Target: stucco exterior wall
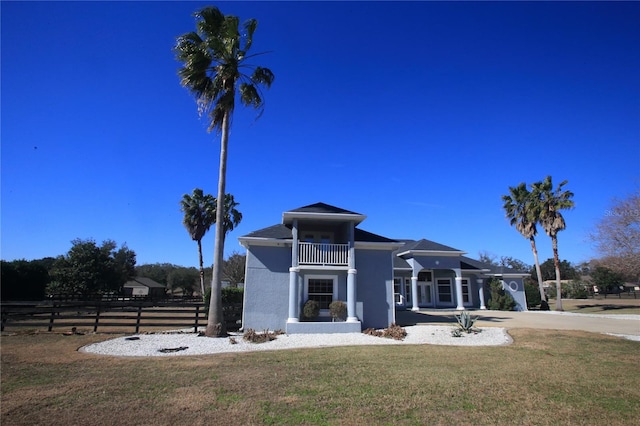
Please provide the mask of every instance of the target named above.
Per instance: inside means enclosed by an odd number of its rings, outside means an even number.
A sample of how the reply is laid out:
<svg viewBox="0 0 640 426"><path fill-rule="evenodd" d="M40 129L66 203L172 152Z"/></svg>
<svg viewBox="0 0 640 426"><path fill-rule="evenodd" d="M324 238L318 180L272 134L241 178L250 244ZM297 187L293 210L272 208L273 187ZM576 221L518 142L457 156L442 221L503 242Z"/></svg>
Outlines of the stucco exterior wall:
<svg viewBox="0 0 640 426"><path fill-rule="evenodd" d="M515 310L520 311L527 311L526 294L524 288L524 283L522 278L503 278L502 280L505 291L511 294L517 305Z"/></svg>
<svg viewBox="0 0 640 426"><path fill-rule="evenodd" d="M362 328L384 328L389 326L394 320L393 277L393 269L391 251L383 250L376 250L356 249L357 289L357 301L362 303L363 309Z"/></svg>
<svg viewBox="0 0 640 426"><path fill-rule="evenodd" d="M289 270L291 263L291 249L287 247L277 247L251 246L247 251L247 262L244 293L243 324L244 329L252 328L258 331L266 329L274 330L285 329L288 312Z"/></svg>

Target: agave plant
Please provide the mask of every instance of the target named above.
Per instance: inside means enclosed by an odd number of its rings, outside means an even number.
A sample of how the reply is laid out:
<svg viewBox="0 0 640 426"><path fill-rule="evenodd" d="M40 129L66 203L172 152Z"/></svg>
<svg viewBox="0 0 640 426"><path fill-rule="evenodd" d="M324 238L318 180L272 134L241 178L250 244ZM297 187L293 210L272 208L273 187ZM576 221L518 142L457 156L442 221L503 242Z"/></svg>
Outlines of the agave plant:
<svg viewBox="0 0 640 426"><path fill-rule="evenodd" d="M470 313L466 311L462 311L459 315L455 315L458 325L457 329L461 332L472 333L476 333L480 331L474 328L474 325L478 318L479 317L472 317Z"/></svg>

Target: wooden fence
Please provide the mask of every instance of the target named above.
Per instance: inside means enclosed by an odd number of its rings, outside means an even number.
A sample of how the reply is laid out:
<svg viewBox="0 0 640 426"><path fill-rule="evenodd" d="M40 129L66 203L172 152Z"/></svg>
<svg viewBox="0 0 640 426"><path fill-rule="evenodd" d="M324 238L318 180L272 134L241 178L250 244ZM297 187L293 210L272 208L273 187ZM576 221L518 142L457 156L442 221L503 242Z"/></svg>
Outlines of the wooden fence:
<svg viewBox="0 0 640 426"><path fill-rule="evenodd" d="M182 302L121 300L109 301L100 300L95 302L81 301L49 301L41 303L33 302L23 302L5 303L1 304L1 330L17 328L53 331L69 331L73 329L78 331L109 332L136 332L163 329L191 329L195 332L200 327L206 326L207 314L203 303ZM238 330L241 326L242 304L231 304L223 307L224 320L228 330Z"/></svg>

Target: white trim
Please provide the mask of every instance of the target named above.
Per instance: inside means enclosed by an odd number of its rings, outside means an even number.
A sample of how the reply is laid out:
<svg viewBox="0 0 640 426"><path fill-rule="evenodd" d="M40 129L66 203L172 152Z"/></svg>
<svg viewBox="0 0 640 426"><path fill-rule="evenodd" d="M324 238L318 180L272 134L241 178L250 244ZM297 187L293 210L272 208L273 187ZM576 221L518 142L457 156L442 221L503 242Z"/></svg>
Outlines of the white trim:
<svg viewBox="0 0 640 426"><path fill-rule="evenodd" d="M384 250L388 250L392 249L394 250L402 246L404 243L388 242L371 242L355 241L354 246L357 249L361 249Z"/></svg>
<svg viewBox="0 0 640 426"><path fill-rule="evenodd" d="M290 247L294 244L292 239L259 238L261 237L238 237L239 242L245 249L249 249L249 245L262 246Z"/></svg>
<svg viewBox="0 0 640 426"><path fill-rule="evenodd" d="M400 257L406 255L413 255L415 258L415 255L430 256L456 257L467 254L467 252L461 251L453 251L431 250L407 250L407 251L396 254Z"/></svg>
<svg viewBox="0 0 640 426"><path fill-rule="evenodd" d="M303 212L288 212L284 212L282 218L282 224L288 224L295 219L308 219L312 220L335 221L352 221L356 224L358 224L365 220L367 216L365 215L354 213L325 213Z"/></svg>

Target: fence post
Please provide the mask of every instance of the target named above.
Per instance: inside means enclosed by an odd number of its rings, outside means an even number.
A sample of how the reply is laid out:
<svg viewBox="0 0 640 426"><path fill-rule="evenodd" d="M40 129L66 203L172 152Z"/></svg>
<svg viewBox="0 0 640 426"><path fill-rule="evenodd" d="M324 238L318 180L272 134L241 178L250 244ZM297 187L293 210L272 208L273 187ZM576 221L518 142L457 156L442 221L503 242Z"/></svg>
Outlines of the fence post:
<svg viewBox="0 0 640 426"><path fill-rule="evenodd" d="M135 331L136 335L137 334L139 333L139 329L140 325L142 308L142 304L140 303L138 306L137 317Z"/></svg>
<svg viewBox="0 0 640 426"><path fill-rule="evenodd" d="M94 332L97 332L98 327L99 323L100 309L100 305L98 305L96 309L96 315L94 327Z"/></svg>
<svg viewBox="0 0 640 426"><path fill-rule="evenodd" d="M196 333L198 332L199 312L199 308L200 308L197 304L196 307L195 318L194 333Z"/></svg>
<svg viewBox="0 0 640 426"><path fill-rule="evenodd" d="M56 306L55 301L52 305L52 309L51 313L50 320L48 328L48 331L51 332L53 327L55 314Z"/></svg>

